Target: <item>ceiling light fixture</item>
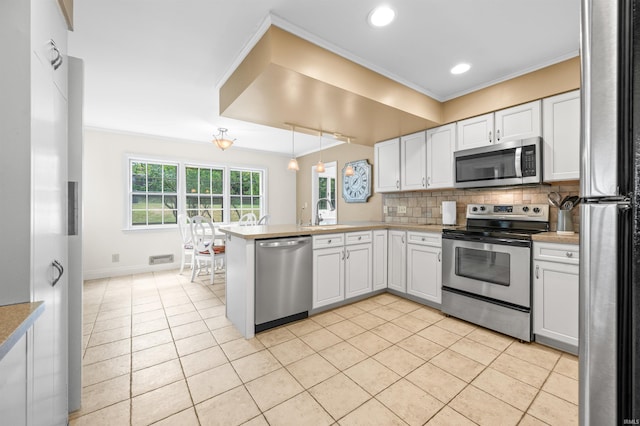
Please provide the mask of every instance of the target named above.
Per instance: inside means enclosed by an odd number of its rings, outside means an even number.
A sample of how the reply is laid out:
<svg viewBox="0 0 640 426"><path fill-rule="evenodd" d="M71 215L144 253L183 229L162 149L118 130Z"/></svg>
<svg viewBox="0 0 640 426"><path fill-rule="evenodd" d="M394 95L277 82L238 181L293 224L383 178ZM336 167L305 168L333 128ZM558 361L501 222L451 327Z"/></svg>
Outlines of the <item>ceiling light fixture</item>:
<svg viewBox="0 0 640 426"><path fill-rule="evenodd" d="M345 172L345 176L353 176L355 172L350 162L346 164ZM347 143L350 144L351 142L350 138L347 138Z"/></svg>
<svg viewBox="0 0 640 426"><path fill-rule="evenodd" d="M320 152L320 158L316 166L316 172L319 173L324 173L325 171L325 167L323 162L322 161L322 133L320 130L319 134Z"/></svg>
<svg viewBox="0 0 640 426"><path fill-rule="evenodd" d="M459 63L450 70L451 74L457 75L462 74L468 71L471 67L471 65L466 63Z"/></svg>
<svg viewBox="0 0 640 426"><path fill-rule="evenodd" d="M214 143L223 151L228 148L232 146L236 139L231 140L231 139L226 138L225 135L228 130L225 128L218 128L218 134L213 136L214 138L212 142Z"/></svg>
<svg viewBox="0 0 640 426"><path fill-rule="evenodd" d="M295 128L296 127L292 126L292 154L287 167L288 170L299 171L299 166L296 158L295 157L295 151L294 146L295 146L294 142L295 134Z"/></svg>
<svg viewBox="0 0 640 426"><path fill-rule="evenodd" d="M395 10L388 6L385 5L377 7L370 12L368 16L368 21L370 25L377 28L386 26L390 24L395 18L396 14Z"/></svg>

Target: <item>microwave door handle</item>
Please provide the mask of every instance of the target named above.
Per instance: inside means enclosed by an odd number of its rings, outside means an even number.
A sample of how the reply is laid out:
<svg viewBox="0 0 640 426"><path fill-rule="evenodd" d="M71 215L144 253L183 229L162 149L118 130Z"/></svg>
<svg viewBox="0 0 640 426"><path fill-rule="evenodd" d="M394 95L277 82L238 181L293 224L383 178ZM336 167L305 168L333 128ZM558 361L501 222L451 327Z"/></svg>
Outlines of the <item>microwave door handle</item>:
<svg viewBox="0 0 640 426"><path fill-rule="evenodd" d="M522 176L522 147L518 147L515 151L515 169L516 177L521 178Z"/></svg>

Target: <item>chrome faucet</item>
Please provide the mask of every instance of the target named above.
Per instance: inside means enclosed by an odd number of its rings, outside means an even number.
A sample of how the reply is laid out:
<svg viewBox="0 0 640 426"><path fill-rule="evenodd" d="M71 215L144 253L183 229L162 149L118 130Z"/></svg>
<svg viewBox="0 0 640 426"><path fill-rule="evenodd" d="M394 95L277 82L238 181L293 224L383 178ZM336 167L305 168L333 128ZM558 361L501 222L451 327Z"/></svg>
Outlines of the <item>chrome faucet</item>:
<svg viewBox="0 0 640 426"><path fill-rule="evenodd" d="M327 201L328 205L329 205L330 211L334 211L335 207L330 199L326 198L322 198L317 200L316 206L315 225L318 226L322 220L322 219L319 212L319 205L321 201Z"/></svg>

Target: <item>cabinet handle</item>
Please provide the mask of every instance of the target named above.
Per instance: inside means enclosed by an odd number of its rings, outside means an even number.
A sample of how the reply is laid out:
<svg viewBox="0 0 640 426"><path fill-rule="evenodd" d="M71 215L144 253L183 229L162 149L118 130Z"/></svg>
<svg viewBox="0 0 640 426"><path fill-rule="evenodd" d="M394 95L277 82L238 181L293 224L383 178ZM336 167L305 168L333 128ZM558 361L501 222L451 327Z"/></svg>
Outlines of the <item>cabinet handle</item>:
<svg viewBox="0 0 640 426"><path fill-rule="evenodd" d="M54 40L50 39L49 41L52 51L53 54L50 60L50 63L54 70L56 70L61 66L63 62L63 58L61 53L59 49L58 49Z"/></svg>
<svg viewBox="0 0 640 426"><path fill-rule="evenodd" d="M342 253L342 257L341 260L344 260L345 258L345 253L343 249Z"/></svg>
<svg viewBox="0 0 640 426"><path fill-rule="evenodd" d="M348 260L350 256L350 252L348 249L347 252L345 253L347 253L346 257Z"/></svg>
<svg viewBox="0 0 640 426"><path fill-rule="evenodd" d="M439 250L438 255L438 262L441 262L441 253Z"/></svg>
<svg viewBox="0 0 640 426"><path fill-rule="evenodd" d="M566 257L571 258L573 257L573 253L571 252L566 252Z"/></svg>
<svg viewBox="0 0 640 426"><path fill-rule="evenodd" d="M489 131L489 143L493 142L492 141L492 131Z"/></svg>
<svg viewBox="0 0 640 426"><path fill-rule="evenodd" d="M330 238L327 243L330 244L331 244L332 240Z"/></svg>
<svg viewBox="0 0 640 426"><path fill-rule="evenodd" d="M421 240L422 241L424 242L426 240L425 237L422 237Z"/></svg>
<svg viewBox="0 0 640 426"><path fill-rule="evenodd" d="M64 269L62 265L56 260L52 261L52 266L58 271L58 275L53 281L51 284L52 288L53 287L57 284L63 275L64 271Z"/></svg>
<svg viewBox="0 0 640 426"><path fill-rule="evenodd" d="M422 186L425 187L425 179L423 176L422 181Z"/></svg>
<svg viewBox="0 0 640 426"><path fill-rule="evenodd" d="M431 185L431 179L429 176L427 179L427 185Z"/></svg>
<svg viewBox="0 0 640 426"><path fill-rule="evenodd" d="M400 188L399 181L398 179L396 182L396 188L399 189Z"/></svg>
<svg viewBox="0 0 640 426"><path fill-rule="evenodd" d="M535 274L536 279L539 279L539 265L536 265Z"/></svg>
<svg viewBox="0 0 640 426"><path fill-rule="evenodd" d="M405 242L404 236L402 236L401 241L403 245Z"/></svg>
<svg viewBox="0 0 640 426"><path fill-rule="evenodd" d="M358 240L361 240L362 238L362 236L358 236Z"/></svg>
<svg viewBox="0 0 640 426"><path fill-rule="evenodd" d="M499 129L497 130L496 131L496 136L498 142L500 139L500 129Z"/></svg>

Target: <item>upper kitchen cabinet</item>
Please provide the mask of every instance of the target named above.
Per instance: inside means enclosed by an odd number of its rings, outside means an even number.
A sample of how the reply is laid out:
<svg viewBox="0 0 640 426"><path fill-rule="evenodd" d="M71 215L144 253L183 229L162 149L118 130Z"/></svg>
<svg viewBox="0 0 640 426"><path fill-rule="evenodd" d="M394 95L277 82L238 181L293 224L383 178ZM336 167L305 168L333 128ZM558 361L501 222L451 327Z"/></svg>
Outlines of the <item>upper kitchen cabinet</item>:
<svg viewBox="0 0 640 426"><path fill-rule="evenodd" d="M541 101L532 102L501 110L488 114L459 121L457 125L457 139L456 150L466 149L514 140L540 136L542 132L541 123Z"/></svg>
<svg viewBox="0 0 640 426"><path fill-rule="evenodd" d="M570 92L543 99L543 131L544 147L543 151L544 159L544 181L576 180L580 178L580 166L579 162L580 154L580 90Z"/></svg>
<svg viewBox="0 0 640 426"><path fill-rule="evenodd" d="M453 154L455 146L456 136L456 123L451 124L428 130L426 133L427 187L429 189L446 188L450 188L454 186L453 177Z"/></svg>
<svg viewBox="0 0 640 426"><path fill-rule="evenodd" d="M396 138L384 142L376 143L374 153L374 180L376 192L392 192L400 190L400 138Z"/></svg>
<svg viewBox="0 0 640 426"><path fill-rule="evenodd" d="M400 190L418 190L427 188L427 181L426 177L427 173L426 133L424 131L400 137Z"/></svg>

